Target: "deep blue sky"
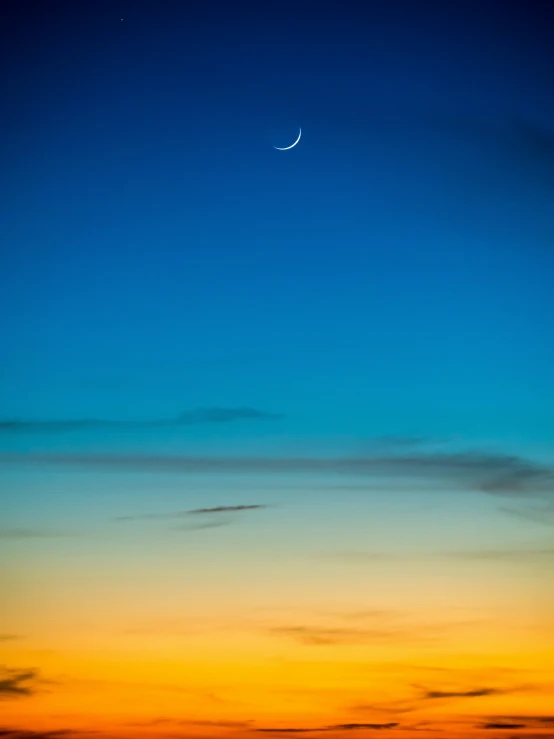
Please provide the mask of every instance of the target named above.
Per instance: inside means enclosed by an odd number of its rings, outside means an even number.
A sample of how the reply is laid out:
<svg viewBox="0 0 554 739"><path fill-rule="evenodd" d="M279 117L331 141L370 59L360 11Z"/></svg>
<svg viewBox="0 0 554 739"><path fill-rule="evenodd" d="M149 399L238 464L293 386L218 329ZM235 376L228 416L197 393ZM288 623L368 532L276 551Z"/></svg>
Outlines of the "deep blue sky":
<svg viewBox="0 0 554 739"><path fill-rule="evenodd" d="M549 3L465 2L410 2L347 3L19 2L5 5L2 36L1 241L2 245L2 417L24 419L164 419L196 407L250 407L287 416L262 430L242 421L217 427L217 435L276 433L284 437L362 437L385 434L459 435L486 441L550 441L553 437L554 201L554 23ZM294 142L300 125L304 133L298 146L284 153L272 148Z"/></svg>

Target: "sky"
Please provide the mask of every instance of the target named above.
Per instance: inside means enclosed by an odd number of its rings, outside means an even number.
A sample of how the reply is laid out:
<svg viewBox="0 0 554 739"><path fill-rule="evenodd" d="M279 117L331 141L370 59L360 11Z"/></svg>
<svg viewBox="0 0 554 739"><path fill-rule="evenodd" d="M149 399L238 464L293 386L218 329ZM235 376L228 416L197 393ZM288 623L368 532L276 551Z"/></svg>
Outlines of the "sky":
<svg viewBox="0 0 554 739"><path fill-rule="evenodd" d="M554 736L554 394L552 390L554 298L554 12L547 2L403 0L327 3L20 0L3 4L1 31L0 242L0 342L0 735L13 739L181 739L253 739L257 735L330 737L535 739Z"/></svg>

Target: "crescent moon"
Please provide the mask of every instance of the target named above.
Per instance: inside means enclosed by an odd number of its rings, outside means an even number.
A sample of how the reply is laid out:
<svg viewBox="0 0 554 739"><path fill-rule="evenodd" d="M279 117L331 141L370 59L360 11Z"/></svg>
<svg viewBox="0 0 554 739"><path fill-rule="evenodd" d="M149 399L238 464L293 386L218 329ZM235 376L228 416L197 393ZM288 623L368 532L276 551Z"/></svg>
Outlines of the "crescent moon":
<svg viewBox="0 0 554 739"><path fill-rule="evenodd" d="M274 148L282 151L292 149L300 141L301 135L301 129L300 127L298 137L294 143L290 146L286 147L272 147Z"/></svg>

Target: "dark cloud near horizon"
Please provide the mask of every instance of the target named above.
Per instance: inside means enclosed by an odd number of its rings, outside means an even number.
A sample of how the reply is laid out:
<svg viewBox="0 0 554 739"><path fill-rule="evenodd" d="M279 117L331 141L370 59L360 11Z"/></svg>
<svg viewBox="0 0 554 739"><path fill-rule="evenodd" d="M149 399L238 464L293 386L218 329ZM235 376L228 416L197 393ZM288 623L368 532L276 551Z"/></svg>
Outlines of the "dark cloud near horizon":
<svg viewBox="0 0 554 739"><path fill-rule="evenodd" d="M514 723L496 723L488 723L477 725L476 728L489 729L523 729L527 728L526 724Z"/></svg>
<svg viewBox="0 0 554 739"><path fill-rule="evenodd" d="M495 716L493 717L489 716L483 719L483 723L492 726L493 724L505 726L507 724L524 724L526 728L535 728L554 726L554 715L536 715L531 714L527 715ZM514 728L513 726L507 728Z"/></svg>
<svg viewBox="0 0 554 739"><path fill-rule="evenodd" d="M400 724L393 722L388 723L351 723L323 726L324 727L304 728L289 727L287 728L260 728L256 729L257 732L270 733L304 733L315 732L338 731L374 730L383 730L396 728Z"/></svg>
<svg viewBox="0 0 554 739"><path fill-rule="evenodd" d="M467 699L471 701L475 699L507 695L531 688L534 686L520 684L515 686L508 686L500 688L486 686L466 689L457 688L427 689L417 685L411 685L417 691L417 695L383 703L365 704L359 704L351 706L351 710L359 711L380 712L392 715L409 714L429 708L430 703L437 700L437 705L442 705L462 699ZM529 723L532 717L516 716L493 716L489 715L480 717L482 724L489 723Z"/></svg>
<svg viewBox="0 0 554 739"><path fill-rule="evenodd" d="M423 694L422 699L427 700L458 698L473 698L500 695L504 694L507 691L495 688L484 687L467 690L454 690L450 691L432 690L428 690Z"/></svg>
<svg viewBox="0 0 554 739"><path fill-rule="evenodd" d="M80 419L38 420L0 420L0 432L56 432L103 429L131 430L135 429L173 427L201 424L214 424L227 423L244 419L255 420L267 420L284 418L283 414L277 414L248 407L227 408L223 407L206 407L183 412L178 416L172 419L158 419L143 421L114 421L88 418Z"/></svg>
<svg viewBox="0 0 554 739"><path fill-rule="evenodd" d="M164 456L49 454L4 454L0 456L0 463L91 467L123 470L198 473L324 473L362 476L387 475L413 479L436 480L442 485L456 488L463 487L501 496L550 495L554 490L554 468L518 456L475 452L461 453L422 453L418 454L332 458L208 457Z"/></svg>
<svg viewBox="0 0 554 739"><path fill-rule="evenodd" d="M370 729L374 730L391 729L400 725L395 722L389 722L387 723L351 723L332 725L325 727L325 730L333 731L334 730L353 730Z"/></svg>
<svg viewBox="0 0 554 739"><path fill-rule="evenodd" d="M4 642L11 641L19 640L23 638L22 635L16 634L0 634L0 642Z"/></svg>
<svg viewBox="0 0 554 739"><path fill-rule="evenodd" d="M0 700L12 698L27 697L35 694L35 684L38 678L38 672L33 669L16 669L4 667L0 667Z"/></svg>
<svg viewBox="0 0 554 739"><path fill-rule="evenodd" d="M159 717L153 719L126 724L135 727L150 727L162 725L185 726L195 726L225 728L251 728L252 720L247 721L229 720L196 720L178 719L167 717Z"/></svg>
<svg viewBox="0 0 554 739"><path fill-rule="evenodd" d="M82 730L62 729L47 731L36 731L28 729L20 729L4 727L0 727L0 737L4 737L7 739L55 739L58 737L63 737L72 736L77 737L83 735L97 734L95 730Z"/></svg>

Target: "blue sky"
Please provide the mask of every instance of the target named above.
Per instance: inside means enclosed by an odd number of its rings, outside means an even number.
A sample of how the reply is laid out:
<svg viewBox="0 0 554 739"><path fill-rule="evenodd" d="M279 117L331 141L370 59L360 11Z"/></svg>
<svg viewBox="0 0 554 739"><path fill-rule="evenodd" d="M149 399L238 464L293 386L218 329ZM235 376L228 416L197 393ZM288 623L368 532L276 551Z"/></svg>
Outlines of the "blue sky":
<svg viewBox="0 0 554 739"><path fill-rule="evenodd" d="M271 4L231 7L172 3L26 4L27 11L14 14L8 46L12 67L2 86L10 101L5 121L2 238L5 248L4 309L11 319L3 324L4 372L0 401L5 419L105 418L110 420L171 418L190 408L248 406L288 416L255 432L297 437L370 436L385 434L461 435L475 439L539 441L552 438L552 217L554 142L547 10L535 4L402 3L352 5L349 12ZM248 435L253 426L243 422L213 433ZM295 150L275 151L293 141L301 124L304 136Z"/></svg>

